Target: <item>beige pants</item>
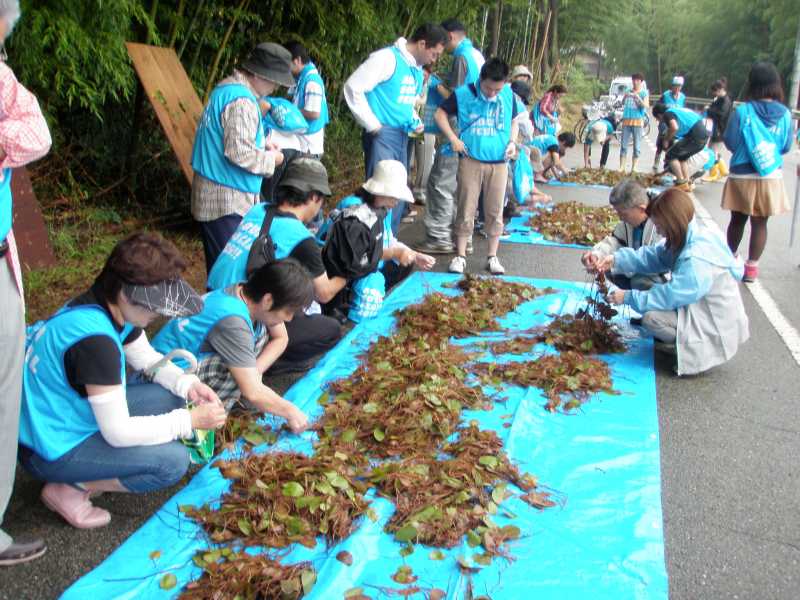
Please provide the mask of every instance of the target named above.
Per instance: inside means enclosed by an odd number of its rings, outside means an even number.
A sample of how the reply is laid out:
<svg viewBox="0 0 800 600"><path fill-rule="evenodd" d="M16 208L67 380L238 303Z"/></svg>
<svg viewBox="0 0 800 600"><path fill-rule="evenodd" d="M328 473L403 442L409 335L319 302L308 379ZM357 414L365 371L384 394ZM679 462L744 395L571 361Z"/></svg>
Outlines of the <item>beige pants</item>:
<svg viewBox="0 0 800 600"><path fill-rule="evenodd" d="M484 163L468 157L464 157L459 160L458 175L457 204L457 214L454 229L456 236L463 237L469 237L473 234L474 221L479 199L482 191L484 214L484 230L489 237L499 237L503 230L502 212L508 172L507 163Z"/></svg>

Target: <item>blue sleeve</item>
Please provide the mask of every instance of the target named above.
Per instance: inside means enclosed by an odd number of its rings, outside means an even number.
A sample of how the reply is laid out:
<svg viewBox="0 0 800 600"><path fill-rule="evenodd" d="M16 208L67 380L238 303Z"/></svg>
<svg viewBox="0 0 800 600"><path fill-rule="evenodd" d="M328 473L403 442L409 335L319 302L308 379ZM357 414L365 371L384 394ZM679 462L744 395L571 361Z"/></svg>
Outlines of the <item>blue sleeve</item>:
<svg viewBox="0 0 800 600"><path fill-rule="evenodd" d="M672 255L663 242L653 246L643 246L636 250L629 248L622 248L614 253L614 271L624 273L654 274L669 271L672 266Z"/></svg>
<svg viewBox="0 0 800 600"><path fill-rule="evenodd" d="M781 153L784 154L788 153L792 149L793 139L793 126L791 116L791 112L787 110L783 118L786 123L784 125L786 133L786 138Z"/></svg>
<svg viewBox="0 0 800 600"><path fill-rule="evenodd" d="M632 290L626 292L624 302L638 312L642 314L649 311L656 310L666 311L673 310L695 303L704 297L709 291L713 283L713 267L704 261L689 259L680 262L677 268L672 273L671 280L667 283L656 285L646 291Z"/></svg>
<svg viewBox="0 0 800 600"><path fill-rule="evenodd" d="M741 143L740 118L740 114L738 110L733 110L728 124L724 133L723 140L727 149L734 153Z"/></svg>

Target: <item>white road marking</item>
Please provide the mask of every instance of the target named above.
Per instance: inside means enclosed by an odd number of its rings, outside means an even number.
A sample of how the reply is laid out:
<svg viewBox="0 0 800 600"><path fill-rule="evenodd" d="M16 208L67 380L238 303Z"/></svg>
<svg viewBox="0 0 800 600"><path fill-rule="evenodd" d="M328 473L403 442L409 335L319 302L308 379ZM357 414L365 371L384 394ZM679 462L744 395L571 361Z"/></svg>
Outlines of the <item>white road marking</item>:
<svg viewBox="0 0 800 600"><path fill-rule="evenodd" d="M791 354L796 363L800 366L800 333L788 320L783 314L769 293L763 286L759 280L744 284L749 290L751 294ZM724 234L721 227L713 218L705 207L700 204L697 198L693 196L697 214L707 225L711 223Z"/></svg>

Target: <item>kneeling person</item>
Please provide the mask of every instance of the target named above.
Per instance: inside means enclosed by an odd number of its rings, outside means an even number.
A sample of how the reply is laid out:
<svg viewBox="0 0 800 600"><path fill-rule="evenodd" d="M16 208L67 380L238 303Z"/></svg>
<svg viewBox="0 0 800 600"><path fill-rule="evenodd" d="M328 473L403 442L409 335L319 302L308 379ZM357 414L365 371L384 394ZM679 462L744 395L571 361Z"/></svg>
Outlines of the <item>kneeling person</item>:
<svg viewBox="0 0 800 600"><path fill-rule="evenodd" d="M394 237L391 230L390 211L399 201L413 203L413 195L407 184L406 168L399 161L385 160L377 163L372 177L352 196L347 197L340 202L336 213L325 222L318 235L319 243L324 244L322 254L328 273L352 281L351 285L326 307L324 311L334 314L349 304L348 318L356 322L376 315L388 290L410 274L414 266L427 271L435 264L435 259L429 255L414 251Z"/></svg>
<svg viewBox="0 0 800 600"><path fill-rule="evenodd" d="M198 377L217 393L226 406L230 406L242 398L257 410L285 418L293 433L300 433L308 427L306 414L261 382L263 374L286 349L288 339L284 323L292 320L295 314L309 305L313 297L313 287L307 271L296 261L290 259L264 264L251 274L245 282L211 292L205 296L203 310L194 316L174 319L167 323L153 340L154 347L162 351L178 348L185 349L199 358Z"/></svg>
<svg viewBox="0 0 800 600"><path fill-rule="evenodd" d="M664 239L657 231L652 220L648 217L647 210L649 200L646 189L637 181L628 179L621 182L614 187L610 193L609 202L620 218L620 222L612 233L599 242L589 251L582 255L581 260L588 272L595 272L598 264L602 259L613 254L622 247L637 250L644 246L654 246ZM610 281L620 289L648 290L655 284L665 283L668 279L668 270L654 274L614 273L609 275Z"/></svg>
<svg viewBox="0 0 800 600"><path fill-rule="evenodd" d="M565 155L568 148L574 147L576 139L573 133L563 132L556 136L549 134L538 135L531 140L531 159L536 175L536 180L545 183L550 176L557 179L565 174L566 170L561 161L561 157Z"/></svg>
<svg viewBox="0 0 800 600"><path fill-rule="evenodd" d="M198 379L169 363L157 371L151 384L138 375L126 380L126 368L142 372L164 358L152 348L143 329L158 316L183 317L200 311L204 303L180 276L187 264L173 245L157 235L138 232L117 244L92 287L49 318L32 326L27 339L20 427L20 460L27 471L46 482L41 495L44 504L78 529L100 527L110 523L111 513L90 504L91 492L122 492L143 493L174 485L182 478L189 464L188 450L177 440L192 438L194 429L213 429L223 425L227 417L218 396ZM196 406L187 411L187 400Z"/></svg>
<svg viewBox="0 0 800 600"><path fill-rule="evenodd" d="M315 301L321 304L329 302L346 284L345 277L329 277L314 237L306 225L319 213L325 197L331 194L325 167L318 159L297 158L289 164L277 189L277 207L259 203L249 211L213 266L208 279L208 288L214 290L224 288L245 280L254 266L262 263L253 254L258 252L258 244L254 244L258 238L267 234L273 245L276 259L293 258L306 268L312 277ZM281 357L269 371L273 374L306 369L315 357L333 347L341 337L341 328L336 320L320 314L319 306L315 304L307 311L298 313L286 326L289 338L288 346Z"/></svg>

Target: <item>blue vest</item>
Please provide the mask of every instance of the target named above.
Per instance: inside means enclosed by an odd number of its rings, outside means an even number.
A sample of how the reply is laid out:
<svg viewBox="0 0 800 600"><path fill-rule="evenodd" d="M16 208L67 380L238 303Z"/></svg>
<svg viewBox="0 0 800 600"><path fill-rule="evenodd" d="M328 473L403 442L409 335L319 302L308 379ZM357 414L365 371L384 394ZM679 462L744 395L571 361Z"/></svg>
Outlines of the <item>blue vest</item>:
<svg viewBox="0 0 800 600"><path fill-rule="evenodd" d="M680 139L686 136L695 124L701 121L701 116L689 109L674 106L667 111L675 116L678 125L678 129L675 135L676 139Z"/></svg>
<svg viewBox="0 0 800 600"><path fill-rule="evenodd" d="M455 91L458 109L459 138L464 142L469 157L482 162L501 162L505 160L504 154L510 138L514 106L514 95L508 83L504 86L493 102L489 102L480 91L480 86L468 84L459 87Z"/></svg>
<svg viewBox="0 0 800 600"><path fill-rule="evenodd" d="M368 104L375 115L382 125L403 129L409 129L415 121L415 114L414 107L416 99L422 92L423 74L421 68L408 65L402 53L395 47L391 47L395 60L395 71L391 77L366 93Z"/></svg>
<svg viewBox="0 0 800 600"><path fill-rule="evenodd" d="M9 167L2 170L3 176L3 180L0 184L0 242L4 241L12 227L13 207L11 185L12 170Z"/></svg>
<svg viewBox="0 0 800 600"><path fill-rule="evenodd" d="M527 153L521 150L518 157L513 166L513 180L512 180L514 195L519 204L525 203L529 195L534 189L534 172Z"/></svg>
<svg viewBox="0 0 800 600"><path fill-rule="evenodd" d="M223 288L204 294L204 308L200 313L186 318L175 318L167 322L152 341L152 346L159 352L166 354L175 349L183 349L189 351L199 360L211 354L199 351L211 331L218 322L225 318L233 316L241 317L247 324L253 336L254 344L256 339L255 329L246 305L242 300L229 294ZM173 362L185 369L185 361L176 358Z"/></svg>
<svg viewBox="0 0 800 600"><path fill-rule="evenodd" d="M685 107L686 97L683 92L679 92L678 98L676 100L669 89L663 92L661 99L661 103L662 103L669 107L675 107L673 106L681 107Z"/></svg>
<svg viewBox="0 0 800 600"><path fill-rule="evenodd" d="M208 276L207 287L212 290L218 290L246 280L246 269L249 252L262 227L268 205L261 202L249 210L216 260ZM281 260L289 256L297 245L312 235L302 222L295 217L275 214L269 232L275 247L276 259Z"/></svg>
<svg viewBox="0 0 800 600"><path fill-rule="evenodd" d="M29 328L26 343L19 435L20 442L48 461L56 460L98 431L98 426L88 399L80 396L69 384L64 366L64 354L71 347L87 337L101 335L111 339L119 351L121 368L120 373L123 389L126 384L125 361L122 342L132 330L132 326L126 323L121 332L117 330L109 314L98 305L81 305L74 307L64 307L47 320L38 322Z"/></svg>
<svg viewBox="0 0 800 600"><path fill-rule="evenodd" d="M437 86L442 83L441 79L432 73L429 78L426 102L424 109L423 118L424 129L425 133L429 133L436 134L441 132L434 119L435 113L444 100L443 96L438 92Z"/></svg>
<svg viewBox="0 0 800 600"><path fill-rule="evenodd" d="M554 135L548 134L536 136L531 140L529 145L538 149L543 157L548 153L548 149L554 146L558 147L559 145L558 139Z"/></svg>
<svg viewBox="0 0 800 600"><path fill-rule="evenodd" d="M467 66L467 70L463 85L472 83L476 84L479 81L480 71L484 61L483 57L479 51L475 49L470 39L464 38L459 44L453 52L453 57L463 57Z"/></svg>
<svg viewBox="0 0 800 600"><path fill-rule="evenodd" d="M247 98L252 100L254 110L258 112L259 124L254 145L261 150L265 147L265 137L257 98L245 85L232 83L217 86L213 91L199 121L195 138L192 157L192 167L204 177L218 184L245 192L256 194L260 192L263 176L245 170L227 159L224 154L223 129L221 123L221 116L226 106L239 98Z"/></svg>
<svg viewBox="0 0 800 600"><path fill-rule="evenodd" d="M635 104L634 100L630 98L626 98L623 105L623 113L622 120L644 120L646 110L645 107L639 107ZM643 100L649 95L645 89L641 89L638 93L639 97Z"/></svg>
<svg viewBox="0 0 800 600"><path fill-rule="evenodd" d="M318 84L322 90L322 99L320 113L320 117L309 122L306 134L312 134L317 132L324 128L329 121L329 113L324 83L316 67L313 63L309 62L303 68L298 77L294 98L294 102L299 108L304 109L305 95L305 91L306 85L310 82L314 82Z"/></svg>

